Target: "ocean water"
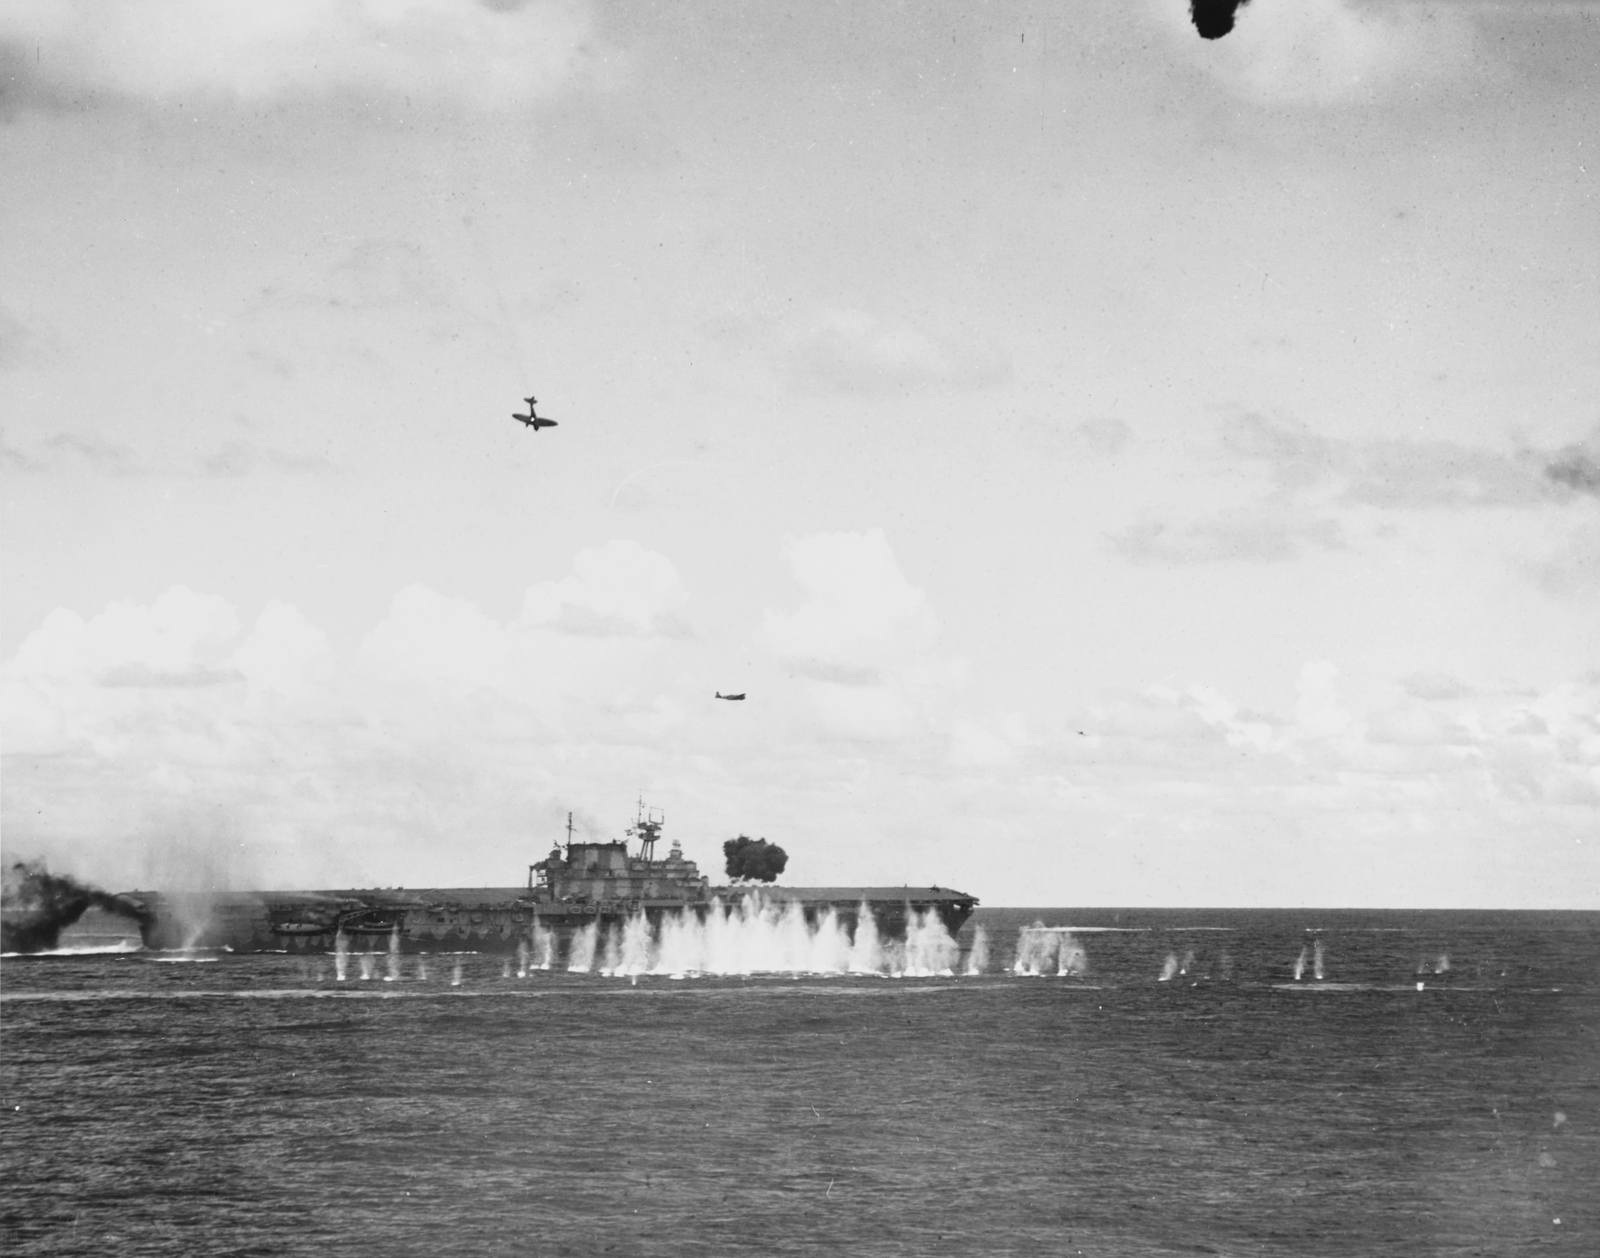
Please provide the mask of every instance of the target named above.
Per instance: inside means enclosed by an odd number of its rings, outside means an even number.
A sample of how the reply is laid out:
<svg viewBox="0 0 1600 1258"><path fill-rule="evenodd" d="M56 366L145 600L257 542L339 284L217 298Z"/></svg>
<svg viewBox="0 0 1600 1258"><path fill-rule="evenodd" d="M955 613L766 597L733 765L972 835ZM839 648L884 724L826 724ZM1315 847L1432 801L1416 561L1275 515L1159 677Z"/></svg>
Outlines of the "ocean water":
<svg viewBox="0 0 1600 1258"><path fill-rule="evenodd" d="M258 1254L263 1256L848 1254L853 1255L1593 1255L1600 1252L1600 914L1046 910L980 910L948 955L948 973L684 975L523 970L499 958L350 956L342 982L331 958L74 954L0 961L0 1243L5 1254Z"/></svg>

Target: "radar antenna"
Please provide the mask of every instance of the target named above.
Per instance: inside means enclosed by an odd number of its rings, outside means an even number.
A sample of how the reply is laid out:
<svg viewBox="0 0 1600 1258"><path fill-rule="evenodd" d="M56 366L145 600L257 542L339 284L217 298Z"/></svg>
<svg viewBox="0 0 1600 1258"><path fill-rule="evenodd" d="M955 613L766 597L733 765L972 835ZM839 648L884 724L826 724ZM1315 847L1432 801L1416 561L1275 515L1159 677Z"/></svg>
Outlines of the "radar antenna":
<svg viewBox="0 0 1600 1258"><path fill-rule="evenodd" d="M652 863L655 859L655 846L659 839L665 815L654 809L647 809L641 798L638 805L638 813L635 824L626 833L638 839L640 845L640 859Z"/></svg>

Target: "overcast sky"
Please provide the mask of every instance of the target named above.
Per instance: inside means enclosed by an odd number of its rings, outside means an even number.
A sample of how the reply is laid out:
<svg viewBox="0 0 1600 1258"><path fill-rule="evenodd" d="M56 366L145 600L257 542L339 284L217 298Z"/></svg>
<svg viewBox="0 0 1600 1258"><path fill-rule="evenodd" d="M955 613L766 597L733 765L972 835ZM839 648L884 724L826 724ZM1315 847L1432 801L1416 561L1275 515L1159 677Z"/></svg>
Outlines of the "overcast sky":
<svg viewBox="0 0 1600 1258"><path fill-rule="evenodd" d="M53 0L0 7L0 414L3 418L3 846L116 889L186 881L262 886L515 884L575 814L583 832L618 838L641 793L708 873L740 831L787 847L790 883L943 883L1000 904L1600 907L1600 211L1596 197L1600 6L1255 0L1225 40L1197 39L1181 0L1048 5L407 3ZM560 427L533 433L509 418L530 391Z"/></svg>

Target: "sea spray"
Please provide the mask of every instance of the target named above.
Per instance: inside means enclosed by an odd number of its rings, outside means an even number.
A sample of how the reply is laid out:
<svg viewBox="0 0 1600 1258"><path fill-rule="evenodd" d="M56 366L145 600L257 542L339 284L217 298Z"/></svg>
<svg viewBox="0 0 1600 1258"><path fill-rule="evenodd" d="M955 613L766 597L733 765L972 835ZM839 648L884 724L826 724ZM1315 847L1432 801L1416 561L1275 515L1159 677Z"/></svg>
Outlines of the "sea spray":
<svg viewBox="0 0 1600 1258"><path fill-rule="evenodd" d="M877 924L867 907L863 904L847 964L849 973L872 974L879 973L882 965L882 951Z"/></svg>
<svg viewBox="0 0 1600 1258"><path fill-rule="evenodd" d="M400 981L401 973L400 931L398 924L391 932L389 947L388 961L389 971L386 977L386 981Z"/></svg>
<svg viewBox="0 0 1600 1258"><path fill-rule="evenodd" d="M1170 981L1179 974L1179 963L1175 953L1168 952L1157 981L1164 982Z"/></svg>
<svg viewBox="0 0 1600 1258"><path fill-rule="evenodd" d="M1053 973L1058 976L1077 976L1087 972L1088 964L1086 951L1067 928L1045 927L1041 920L1020 929L1011 972L1020 976L1038 977Z"/></svg>
<svg viewBox="0 0 1600 1258"><path fill-rule="evenodd" d="M918 976L953 973L960 948L934 910L909 913L904 940L885 941L868 905L859 906L854 934L831 906L808 921L802 902L751 893L728 905L716 898L703 913L689 908L664 914L654 922L640 911L601 935L591 924L573 937L568 970L582 973L594 968L611 977L715 975L744 975L762 973Z"/></svg>
<svg viewBox="0 0 1600 1258"><path fill-rule="evenodd" d="M628 975L635 976L650 969L651 934L648 922L641 911L631 916L623 926L619 968Z"/></svg>
<svg viewBox="0 0 1600 1258"><path fill-rule="evenodd" d="M986 972L989 962L987 935L984 927L980 925L975 928L972 947L968 957L965 973L969 976L977 976Z"/></svg>
<svg viewBox="0 0 1600 1258"><path fill-rule="evenodd" d="M337 981L343 982L347 979L349 944L347 935L342 930L337 933L335 941L335 971Z"/></svg>
<svg viewBox="0 0 1600 1258"><path fill-rule="evenodd" d="M452 973L451 986L460 986L462 982L462 964L459 958L455 960Z"/></svg>
<svg viewBox="0 0 1600 1258"><path fill-rule="evenodd" d="M590 922L576 931L572 937L569 954L568 971L575 973L587 973L593 968L598 938L598 923Z"/></svg>
<svg viewBox="0 0 1600 1258"><path fill-rule="evenodd" d="M1060 935L1057 976L1082 976L1088 972L1088 960L1086 950L1070 932L1063 931Z"/></svg>
<svg viewBox="0 0 1600 1258"><path fill-rule="evenodd" d="M1324 946L1322 940L1319 938L1314 941L1313 960L1313 969L1315 981L1321 982L1324 978Z"/></svg>
<svg viewBox="0 0 1600 1258"><path fill-rule="evenodd" d="M959 956L959 946L946 929L934 910L916 912L908 922L906 936L903 946L903 959L896 974L911 977L951 976L954 972L954 967Z"/></svg>
<svg viewBox="0 0 1600 1258"><path fill-rule="evenodd" d="M550 970L555 957L555 942L553 932L540 924L536 918L531 932L532 942L532 964L534 968L546 971Z"/></svg>
<svg viewBox="0 0 1600 1258"><path fill-rule="evenodd" d="M375 958L373 953L369 952L359 953L360 976L362 981L370 981L374 977L375 967Z"/></svg>
<svg viewBox="0 0 1600 1258"><path fill-rule="evenodd" d="M1297 982L1302 980L1306 968L1307 960L1307 949L1303 946L1293 966L1293 978Z"/></svg>
<svg viewBox="0 0 1600 1258"><path fill-rule="evenodd" d="M528 976L529 962L529 947L527 941L519 941L517 949L517 969L516 974L519 979L524 979Z"/></svg>

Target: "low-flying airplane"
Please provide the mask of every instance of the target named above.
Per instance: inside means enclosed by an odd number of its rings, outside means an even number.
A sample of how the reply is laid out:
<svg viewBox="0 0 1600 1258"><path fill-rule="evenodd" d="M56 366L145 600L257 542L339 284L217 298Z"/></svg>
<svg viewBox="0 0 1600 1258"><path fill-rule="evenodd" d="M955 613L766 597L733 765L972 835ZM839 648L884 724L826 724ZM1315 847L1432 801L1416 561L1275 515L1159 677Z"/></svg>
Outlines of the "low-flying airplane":
<svg viewBox="0 0 1600 1258"><path fill-rule="evenodd" d="M558 426L555 420L537 416L536 411L536 398L531 396L524 399L528 407L528 414L513 413L512 418L519 421L526 427L531 428L536 431L541 428Z"/></svg>
<svg viewBox="0 0 1600 1258"><path fill-rule="evenodd" d="M736 701L742 701L746 699L746 693L730 694L722 694L719 690L715 696L718 699Z"/></svg>

